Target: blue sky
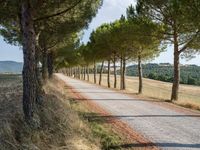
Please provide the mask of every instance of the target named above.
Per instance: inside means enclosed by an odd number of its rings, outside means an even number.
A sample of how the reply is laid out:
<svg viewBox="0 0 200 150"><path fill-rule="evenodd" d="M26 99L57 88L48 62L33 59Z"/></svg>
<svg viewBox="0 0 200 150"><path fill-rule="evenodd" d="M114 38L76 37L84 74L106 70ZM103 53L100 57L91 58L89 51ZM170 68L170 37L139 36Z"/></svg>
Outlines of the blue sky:
<svg viewBox="0 0 200 150"><path fill-rule="evenodd" d="M85 34L83 38L83 41L86 42L88 41L90 34L95 28L99 26L103 23L108 23L120 18L121 15L126 13L126 8L131 4L135 4L135 1L133 0L104 0L104 3L102 7L99 11L95 18L92 21L88 29L86 31L85 29ZM15 61L22 62L23 60L22 50L18 47L14 46L12 46L4 42L2 37L0 37L0 61L3 60L11 60ZM166 52L161 53L160 56L153 61L152 62L158 63L163 62L161 63L166 62L173 63L173 49L170 47L169 47ZM200 55L197 55L196 58L193 59L189 61L184 60L186 59L181 59L181 63L184 64L195 64L200 65Z"/></svg>

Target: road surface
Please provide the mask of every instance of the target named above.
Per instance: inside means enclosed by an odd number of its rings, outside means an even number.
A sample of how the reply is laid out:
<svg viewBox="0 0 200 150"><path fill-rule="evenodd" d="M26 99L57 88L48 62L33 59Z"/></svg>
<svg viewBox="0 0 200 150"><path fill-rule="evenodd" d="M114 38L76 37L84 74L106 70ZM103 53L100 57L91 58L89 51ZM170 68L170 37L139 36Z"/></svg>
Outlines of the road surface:
<svg viewBox="0 0 200 150"><path fill-rule="evenodd" d="M97 85L92 84L82 81L70 78L62 74L56 74L56 76L63 80L68 85L81 95L90 99L104 109L114 116L125 122L136 131L155 144L162 149L171 150L192 150L196 149L200 150L200 113L195 112L190 114L180 111L180 112L176 110L169 107L165 107L161 105L155 104L157 102L152 102L148 101L140 100L131 96L112 90L101 87Z"/></svg>

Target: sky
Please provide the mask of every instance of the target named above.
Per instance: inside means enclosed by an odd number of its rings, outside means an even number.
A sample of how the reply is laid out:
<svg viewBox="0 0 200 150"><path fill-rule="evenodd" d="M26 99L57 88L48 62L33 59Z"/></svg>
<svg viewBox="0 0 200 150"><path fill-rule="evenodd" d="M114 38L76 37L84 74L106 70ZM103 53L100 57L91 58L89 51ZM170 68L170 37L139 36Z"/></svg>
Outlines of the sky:
<svg viewBox="0 0 200 150"><path fill-rule="evenodd" d="M135 5L135 1L133 0L104 0L103 6L99 9L98 13L95 18L94 17L92 21L90 24L88 29L84 31L83 42L85 42L86 43L89 39L90 33L103 23L109 23L114 21L117 19L119 19L122 14L126 15L126 8L130 5L132 4ZM18 47L16 46L12 46L8 44L5 41L4 42L2 37L0 37L0 61L5 60L10 60L15 61L22 62L23 60L22 50ZM171 47L169 47L165 52L161 53L159 57L155 58L156 59L150 62L154 63L173 63L173 48ZM200 55L197 55L194 59L187 61L185 59L181 59L181 63L184 64L195 64L200 66Z"/></svg>

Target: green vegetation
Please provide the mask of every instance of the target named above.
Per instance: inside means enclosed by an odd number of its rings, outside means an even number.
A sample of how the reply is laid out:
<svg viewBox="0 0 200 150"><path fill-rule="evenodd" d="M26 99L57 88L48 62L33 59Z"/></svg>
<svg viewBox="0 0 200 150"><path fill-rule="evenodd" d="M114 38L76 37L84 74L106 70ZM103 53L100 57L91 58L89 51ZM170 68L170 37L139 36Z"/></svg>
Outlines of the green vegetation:
<svg viewBox="0 0 200 150"><path fill-rule="evenodd" d="M80 116L89 127L90 128L93 135L94 136L88 138L92 138L99 139L99 140L101 144L101 149L106 150L112 149L111 147L115 147L114 149L120 149L120 143L124 142L123 141L122 139L112 127L112 125L108 123L108 121L99 114L91 111L89 107L83 103L79 101L72 99L71 102L73 108L78 112Z"/></svg>
<svg viewBox="0 0 200 150"><path fill-rule="evenodd" d="M47 0L43 1L39 0L5 0L1 1L0 12L0 35L10 44L18 45L22 47L24 59L22 76L23 84L23 94L22 99L24 119L30 126L36 123L34 119L37 111L43 103L45 96L45 90L43 87L52 76L55 71L62 71L69 76L79 79L90 80L89 75L92 71L94 83L97 83L97 64L101 62L99 84L102 85L102 73L105 63L107 66L107 86L112 88L111 81L111 65L113 64L114 81L113 86L122 90L126 90L126 68L128 62L137 62L138 77L138 93L143 94L143 63L156 57L169 45L173 45L174 62L173 67L169 67L167 71L163 70L164 74L156 74L156 69L155 72L144 73L144 77L148 76L150 78L173 82L170 101L178 100L178 94L180 90L179 83L183 83L199 85L199 71L191 73L187 73L184 67L180 72L180 57L187 58L192 58L200 49L200 0L165 0L137 0L137 6L128 6L126 17L122 15L119 19L111 23L104 24L93 31L87 44L80 43L83 29L87 28L92 19L97 13L102 4L103 0L66 0L58 1ZM120 63L120 81L117 80L117 72L116 65Z"/></svg>
<svg viewBox="0 0 200 150"><path fill-rule="evenodd" d="M146 78L163 81L168 82L173 82L173 66L169 64L146 64L142 66L143 70L143 76ZM200 85L200 67L195 65L183 65L185 66L180 66L180 73L181 71L180 78L180 83L183 84L196 85ZM138 76L137 65L134 65L127 67L127 75L130 76Z"/></svg>
<svg viewBox="0 0 200 150"><path fill-rule="evenodd" d="M49 0L43 1L21 0L6 0L1 2L0 11L0 33L8 43L17 45L22 46L24 62L23 67L23 72L22 76L23 80L23 108L25 120L30 124L34 124L33 116L34 118L35 109L38 105L42 103L43 95L44 91L41 86L47 81L47 77L51 78L54 71L55 63L55 58L57 54L58 49L69 46L70 40L76 41L77 37L83 29L87 27L89 23L96 14L102 3L102 0L95 0L97 1L89 0L71 0L53 1ZM40 73L39 64L42 63L42 76ZM72 44L75 45L75 42Z"/></svg>
<svg viewBox="0 0 200 150"><path fill-rule="evenodd" d="M164 25L165 30L163 32L164 37L163 40L173 45L174 59L174 67L172 92L171 96L171 100L178 100L179 85L180 79L180 57L185 55L187 56L191 56L195 54L200 48L198 43L199 39L200 27L198 22L199 22L200 15L199 17L200 8L199 10L200 2L196 0L191 0L190 2L187 0L180 0L182 1L177 0L161 1L163 0L156 1L158 0L138 0L138 3L142 6L141 8L144 13L154 21L160 23L158 24ZM198 18L197 20L193 18Z"/></svg>
<svg viewBox="0 0 200 150"><path fill-rule="evenodd" d="M142 63L148 60L151 60L158 56L169 45L173 45L174 57L174 62L173 66L169 67L169 71L163 70L164 74L148 73L144 73L144 77L148 77L164 81L173 82L172 87L171 98L168 98L172 101L178 100L179 86L180 83L198 85L199 82L197 73L186 73L185 68L180 71L180 63L179 61L180 57L185 58L192 58L195 54L199 52L200 46L199 47L200 27L199 22L191 18L195 16L199 18L200 5L199 1L193 0L189 3L185 0L181 1L175 0L166 1L148 0L138 0L135 7L131 5L127 9L127 13L126 17L122 15L120 19L108 24L103 24L91 33L90 40L86 45L82 44L81 46L74 49L78 57L72 60L82 60L72 64L67 58L63 63L66 68L64 72L66 72L68 76L72 76L76 78L80 79L83 73L83 77L87 73L79 68L81 67L93 68L94 83L97 83L97 69L96 64L101 63L99 74L100 74L99 83L101 86L102 75L102 71L106 62L107 66L106 72L107 74L107 87L111 87L110 79L111 69L111 65L113 62L114 85L115 89L117 87L116 64L120 64L120 68L119 72L120 76L120 90L126 90L126 66L127 62L137 62L137 69L139 80L138 93L142 95L143 89L143 67Z"/></svg>

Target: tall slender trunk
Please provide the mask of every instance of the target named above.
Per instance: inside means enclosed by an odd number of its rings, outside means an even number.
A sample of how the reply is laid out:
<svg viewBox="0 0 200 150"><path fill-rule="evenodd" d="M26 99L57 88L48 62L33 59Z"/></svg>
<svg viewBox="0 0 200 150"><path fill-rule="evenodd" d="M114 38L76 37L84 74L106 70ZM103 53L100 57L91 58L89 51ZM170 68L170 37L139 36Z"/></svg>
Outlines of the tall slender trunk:
<svg viewBox="0 0 200 150"><path fill-rule="evenodd" d="M82 66L81 68L81 78L83 81L84 77L84 70Z"/></svg>
<svg viewBox="0 0 200 150"><path fill-rule="evenodd" d="M75 78L77 78L78 72L77 67L75 67Z"/></svg>
<svg viewBox="0 0 200 150"><path fill-rule="evenodd" d="M53 53L54 52L50 51L47 56L48 68L48 72L49 78L52 78L54 70L54 58Z"/></svg>
<svg viewBox="0 0 200 150"><path fill-rule="evenodd" d="M94 73L94 82L96 85L96 73L97 71L96 66L96 62L94 60L94 69L93 67L94 71L93 69Z"/></svg>
<svg viewBox="0 0 200 150"><path fill-rule="evenodd" d="M101 85L102 80L102 76L104 65L104 61L102 61L102 64L100 69L99 80L99 85Z"/></svg>
<svg viewBox="0 0 200 150"><path fill-rule="evenodd" d="M74 73L74 67L72 67L72 75L73 79L75 74Z"/></svg>
<svg viewBox="0 0 200 150"><path fill-rule="evenodd" d="M26 1L24 1L22 2L21 11L20 22L22 34L23 55L24 57L23 74L22 72L23 80L23 109L25 117L25 120L29 123L32 119L34 111L34 106L36 99L36 76L35 59L36 39L34 28L33 15L33 13L30 5L31 4Z"/></svg>
<svg viewBox="0 0 200 150"><path fill-rule="evenodd" d="M73 69L74 68L70 67L70 76L73 77Z"/></svg>
<svg viewBox="0 0 200 150"><path fill-rule="evenodd" d="M82 68L78 67L78 79L81 79L81 69Z"/></svg>
<svg viewBox="0 0 200 150"><path fill-rule="evenodd" d="M123 90L124 85L123 84L123 60L121 55L120 62L120 90Z"/></svg>
<svg viewBox="0 0 200 150"><path fill-rule="evenodd" d="M123 84L123 90L127 89L126 88L126 59L124 57L123 62L123 82L122 80Z"/></svg>
<svg viewBox="0 0 200 150"><path fill-rule="evenodd" d="M69 71L69 75L71 78L72 74L72 70L70 66Z"/></svg>
<svg viewBox="0 0 200 150"><path fill-rule="evenodd" d="M41 53L39 44L38 39L39 41L39 34L37 34L36 39L36 46L35 51L36 49L35 53L36 51L35 56L35 62L36 78L36 103L41 105L43 101L43 99L42 95L44 92L42 88L42 83L41 78L39 65L40 53Z"/></svg>
<svg viewBox="0 0 200 150"><path fill-rule="evenodd" d="M142 76L142 66L141 61L141 57L139 54L138 59L138 70L139 82L139 86L138 93L141 94L142 94L143 85L142 78L143 74Z"/></svg>
<svg viewBox="0 0 200 150"><path fill-rule="evenodd" d="M84 80L86 80L86 68L85 65L83 69L85 70L83 70L84 72Z"/></svg>
<svg viewBox="0 0 200 150"><path fill-rule="evenodd" d="M179 53L178 44L177 35L175 32L174 37L174 76L172 90L171 98L172 102L174 100L178 100L179 85L180 79L180 72L179 57Z"/></svg>
<svg viewBox="0 0 200 150"><path fill-rule="evenodd" d="M87 81L89 81L90 80L89 75L89 66L87 66Z"/></svg>
<svg viewBox="0 0 200 150"><path fill-rule="evenodd" d="M76 71L74 66L73 69L73 78L77 77L76 76L76 72L74 71Z"/></svg>
<svg viewBox="0 0 200 150"><path fill-rule="evenodd" d="M47 59L47 50L45 46L42 52L42 76L44 81L46 81L46 80L48 77L48 72Z"/></svg>
<svg viewBox="0 0 200 150"><path fill-rule="evenodd" d="M113 68L114 66L114 88L117 88L117 78L116 65L116 56L114 54Z"/></svg>
<svg viewBox="0 0 200 150"><path fill-rule="evenodd" d="M108 60L108 66L107 79L108 88L110 88L110 60Z"/></svg>

